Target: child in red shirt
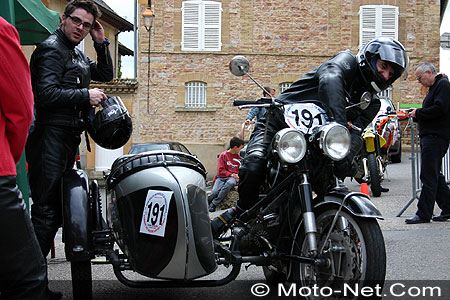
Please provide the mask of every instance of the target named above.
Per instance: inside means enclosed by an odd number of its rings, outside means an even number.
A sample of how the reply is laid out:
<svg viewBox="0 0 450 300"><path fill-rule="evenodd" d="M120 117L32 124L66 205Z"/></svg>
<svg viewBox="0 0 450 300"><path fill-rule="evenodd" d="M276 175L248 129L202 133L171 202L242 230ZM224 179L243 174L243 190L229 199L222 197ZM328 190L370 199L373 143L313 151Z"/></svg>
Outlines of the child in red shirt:
<svg viewBox="0 0 450 300"><path fill-rule="evenodd" d="M240 158L239 154L240 150L244 147L244 141L237 137L233 137L230 141L230 149L221 153L218 159L218 169L217 174L213 188L208 198L209 208L209 212L214 212L217 206L221 203L233 186L235 186L239 180L239 176Z"/></svg>

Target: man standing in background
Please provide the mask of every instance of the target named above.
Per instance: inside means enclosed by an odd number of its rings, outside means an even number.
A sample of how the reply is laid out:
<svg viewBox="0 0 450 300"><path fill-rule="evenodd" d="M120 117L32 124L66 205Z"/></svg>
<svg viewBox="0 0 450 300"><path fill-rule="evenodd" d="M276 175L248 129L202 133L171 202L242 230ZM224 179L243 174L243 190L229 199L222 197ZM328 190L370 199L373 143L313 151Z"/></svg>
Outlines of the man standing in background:
<svg viewBox="0 0 450 300"><path fill-rule="evenodd" d="M420 177L422 184L422 188L417 207L418 207L416 214L412 218L404 220L408 224L429 223L431 218L434 221L445 221L450 218L450 191L444 176L441 172L442 159L445 155L448 149L450 138L450 83L447 77L437 73L435 68L432 63L424 62L419 65L415 71L415 75L418 82L429 89L427 94L420 109L412 109L408 116L415 118L419 125L420 146L421 164ZM436 202L442 211L440 215L433 217L434 202Z"/></svg>

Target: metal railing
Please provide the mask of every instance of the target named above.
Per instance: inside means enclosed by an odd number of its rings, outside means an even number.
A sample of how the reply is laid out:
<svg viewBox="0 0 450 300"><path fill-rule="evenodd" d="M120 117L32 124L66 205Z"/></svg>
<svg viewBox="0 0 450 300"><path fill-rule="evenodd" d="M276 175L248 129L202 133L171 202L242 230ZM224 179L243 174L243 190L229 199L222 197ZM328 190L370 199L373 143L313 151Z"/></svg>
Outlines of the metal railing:
<svg viewBox="0 0 450 300"><path fill-rule="evenodd" d="M448 185L450 182L450 149L449 149L443 159L442 166L442 171L445 177L445 179Z"/></svg>
<svg viewBox="0 0 450 300"><path fill-rule="evenodd" d="M415 199L419 200L419 194L421 191L422 184L420 178L420 168L421 164L420 155L420 146L419 135L417 131L417 124L410 118L407 126L404 130L410 128L411 138L411 151L410 155L411 165L411 174L412 182L411 197L407 203L400 211L397 215L399 218L404 212L412 203ZM442 173L444 174L446 182L449 183L450 181L450 148L444 157L442 161Z"/></svg>
<svg viewBox="0 0 450 300"><path fill-rule="evenodd" d="M410 128L411 138L411 150L410 154L411 166L411 174L412 182L411 197L407 203L400 211L397 215L399 218L404 212L412 203L415 199L419 200L418 196L421 190L420 171L420 153L419 140L419 136L417 132L417 124L410 117L407 127L404 129Z"/></svg>

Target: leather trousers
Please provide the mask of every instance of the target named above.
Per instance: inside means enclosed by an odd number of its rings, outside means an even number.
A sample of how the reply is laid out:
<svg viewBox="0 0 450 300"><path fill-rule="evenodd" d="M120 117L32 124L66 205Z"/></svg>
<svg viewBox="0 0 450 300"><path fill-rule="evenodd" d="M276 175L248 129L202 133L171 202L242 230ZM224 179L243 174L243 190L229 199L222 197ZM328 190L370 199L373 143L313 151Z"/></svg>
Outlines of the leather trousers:
<svg viewBox="0 0 450 300"><path fill-rule="evenodd" d="M45 258L49 254L53 241L58 230L62 223L62 215L61 182L64 172L72 169L74 164L77 153L77 149L81 140L80 136L81 131L67 127L59 127L37 124L34 130L30 135L27 141L26 149L33 203L31 209L32 221L42 252Z"/></svg>
<svg viewBox="0 0 450 300"><path fill-rule="evenodd" d="M273 110L270 112L268 111L265 116L258 121L247 145L246 152L241 168L239 170L239 187L238 185L239 198L236 205L243 210L247 210L257 202L259 194L258 192L265 179L266 171L267 167L268 153L274 135L281 129L288 127L284 120L283 114L281 110Z"/></svg>
<svg viewBox="0 0 450 300"><path fill-rule="evenodd" d="M0 234L1 238L0 249L0 299L15 299L28 300L47 299L46 291L47 281L47 269L45 261L43 257L21 194L16 184L16 176L2 176L0 179Z"/></svg>

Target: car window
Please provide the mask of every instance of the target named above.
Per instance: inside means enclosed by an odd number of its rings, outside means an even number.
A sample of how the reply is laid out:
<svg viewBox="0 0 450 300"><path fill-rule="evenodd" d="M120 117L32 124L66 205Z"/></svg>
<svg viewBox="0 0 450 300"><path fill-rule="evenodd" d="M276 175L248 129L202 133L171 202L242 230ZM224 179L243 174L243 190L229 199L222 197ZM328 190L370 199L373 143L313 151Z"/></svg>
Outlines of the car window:
<svg viewBox="0 0 450 300"><path fill-rule="evenodd" d="M172 144L172 149L176 151L181 151L179 144L175 143Z"/></svg>
<svg viewBox="0 0 450 300"><path fill-rule="evenodd" d="M186 153L191 154L190 152L184 145L180 144L181 151Z"/></svg>
<svg viewBox="0 0 450 300"><path fill-rule="evenodd" d="M133 146L132 147L130 151L129 154L138 154L144 152L156 150L169 150L169 145L167 144L142 144Z"/></svg>

